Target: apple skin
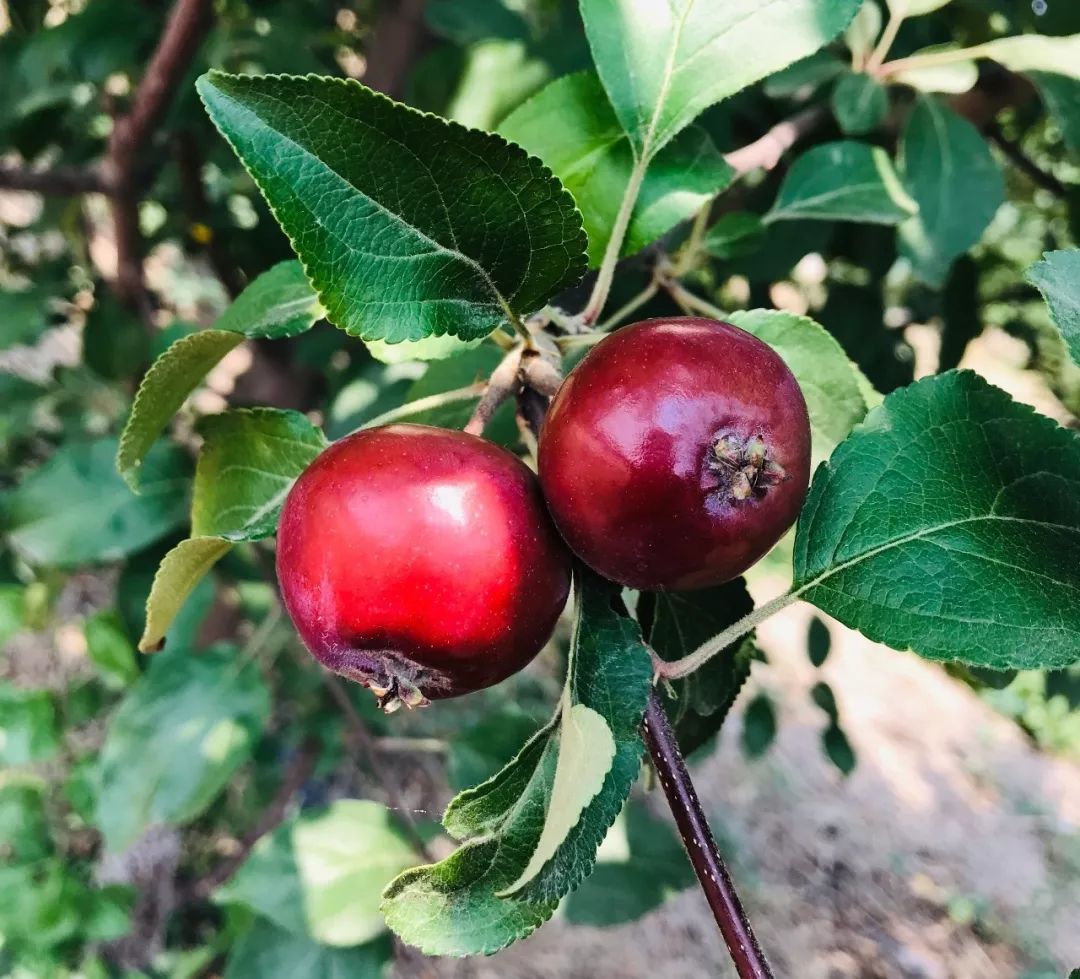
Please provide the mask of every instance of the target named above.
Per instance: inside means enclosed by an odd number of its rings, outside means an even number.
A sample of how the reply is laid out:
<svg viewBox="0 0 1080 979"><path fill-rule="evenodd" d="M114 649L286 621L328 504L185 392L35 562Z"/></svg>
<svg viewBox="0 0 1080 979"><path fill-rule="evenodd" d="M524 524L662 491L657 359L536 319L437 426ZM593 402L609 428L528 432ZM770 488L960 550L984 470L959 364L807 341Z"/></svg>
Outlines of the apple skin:
<svg viewBox="0 0 1080 979"><path fill-rule="evenodd" d="M333 444L315 459L293 486L284 505L278 532L277 569L283 601L303 641L323 666L372 688L385 710L455 696L495 684L524 667L548 640L569 593L572 559L549 518L535 474L509 451L471 435L420 425L400 424L358 432Z"/></svg>
<svg viewBox="0 0 1080 979"><path fill-rule="evenodd" d="M811 445L807 409L799 385L779 355L751 334L713 319L676 317L644 321L621 329L599 343L570 374L552 402L539 441L539 477L554 520L573 551L601 575L627 586L645 590L687 590L713 586L735 578L762 557L794 522L805 499L810 475Z"/></svg>

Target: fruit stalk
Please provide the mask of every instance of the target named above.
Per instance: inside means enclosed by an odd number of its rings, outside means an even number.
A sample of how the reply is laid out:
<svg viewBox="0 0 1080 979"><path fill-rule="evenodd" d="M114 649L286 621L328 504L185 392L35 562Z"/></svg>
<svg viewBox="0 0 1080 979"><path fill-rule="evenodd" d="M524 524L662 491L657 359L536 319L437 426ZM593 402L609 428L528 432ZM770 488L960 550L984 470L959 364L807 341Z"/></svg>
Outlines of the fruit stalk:
<svg viewBox="0 0 1080 979"><path fill-rule="evenodd" d="M691 863L741 979L772 979L772 973L755 936L715 842L667 717L654 692L650 696L642 726L644 738Z"/></svg>
<svg viewBox="0 0 1080 979"><path fill-rule="evenodd" d="M643 738L664 791L685 849L741 979L773 979L772 973L754 934L719 851L666 715L653 689L650 695L642 723ZM550 399L525 386L518 394L519 413L538 440Z"/></svg>

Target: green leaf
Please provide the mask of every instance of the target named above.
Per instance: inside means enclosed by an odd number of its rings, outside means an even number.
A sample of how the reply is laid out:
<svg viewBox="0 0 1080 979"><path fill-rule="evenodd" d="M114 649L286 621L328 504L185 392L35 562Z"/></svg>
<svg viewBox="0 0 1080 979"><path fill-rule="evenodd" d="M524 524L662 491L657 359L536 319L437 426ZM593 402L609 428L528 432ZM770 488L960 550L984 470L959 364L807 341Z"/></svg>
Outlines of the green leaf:
<svg viewBox="0 0 1080 979"><path fill-rule="evenodd" d="M290 238L333 324L362 339L409 340L449 333L465 339L482 337L506 319L509 311L530 313L583 274L586 239L571 197L541 163L496 135L478 132L398 104L352 80L281 76L247 77L212 72L199 78L198 89L211 117L250 172Z"/></svg>
<svg viewBox="0 0 1080 979"><path fill-rule="evenodd" d="M737 211L724 214L709 228L704 237L703 245L708 254L715 258L725 260L741 257L757 250L764 241L765 230L761 218L753 212Z"/></svg>
<svg viewBox="0 0 1080 979"><path fill-rule="evenodd" d="M845 776L850 775L857 763L857 757L846 735L835 719L822 733L822 746L827 756L836 768Z"/></svg>
<svg viewBox="0 0 1080 979"><path fill-rule="evenodd" d="M430 336L421 340L392 343L380 340L369 340L366 344L369 353L377 360L386 364L396 364L411 361L431 361L454 357L476 347L481 341L464 341L452 336Z"/></svg>
<svg viewBox="0 0 1080 979"><path fill-rule="evenodd" d="M866 414L867 406L862 390L861 372L849 359L836 339L821 326L809 318L782 311L759 309L732 312L728 317L731 323L761 339L778 353L796 377L806 401L811 424L813 456L815 462L824 460Z"/></svg>
<svg viewBox="0 0 1080 979"><path fill-rule="evenodd" d="M0 351L13 346L33 343L47 327L49 323L48 296L39 289L30 289L19 291L5 289L0 292Z"/></svg>
<svg viewBox="0 0 1080 979"><path fill-rule="evenodd" d="M883 25L883 18L881 8L874 0L864 0L844 34L844 39L853 55L853 60L861 64L872 51L880 35Z"/></svg>
<svg viewBox="0 0 1080 979"><path fill-rule="evenodd" d="M935 99L922 97L914 108L902 138L901 169L906 187L918 205L919 213L900 226L900 252L911 261L914 275L934 288L942 285L952 260L976 244L1004 200L1004 185L1002 175L985 141L972 124L958 116Z"/></svg>
<svg viewBox="0 0 1080 979"><path fill-rule="evenodd" d="M22 585L0 585L0 648L4 645L24 627L25 600L26 590Z"/></svg>
<svg viewBox="0 0 1080 979"><path fill-rule="evenodd" d="M487 780L512 761L520 745L529 740L537 731L537 722L533 717L523 711L511 701L497 712L488 712L473 726L455 732L448 745L449 750L447 773L451 787L458 790Z"/></svg>
<svg viewBox="0 0 1080 979"><path fill-rule="evenodd" d="M582 72L555 80L509 116L499 128L501 134L542 159L572 193L581 211L588 236L590 266L597 267L607 246L622 196L634 166L634 153L628 136L623 132L595 72ZM732 181L733 172L706 132L699 127L691 127L657 154L647 169L622 249L622 255L634 254L691 216Z"/></svg>
<svg viewBox="0 0 1080 979"><path fill-rule="evenodd" d="M914 64L890 75L891 82L907 85L921 92L957 94L970 90L978 80L978 68L975 57L969 59L957 60L944 60L940 63ZM937 45L918 51L919 55L942 55L960 50L959 45L951 42L945 44Z"/></svg>
<svg viewBox="0 0 1080 979"><path fill-rule="evenodd" d="M1074 154L1080 154L1080 81L1060 75L1037 71L1030 71L1028 76L1038 89L1045 106L1060 131L1067 149Z"/></svg>
<svg viewBox="0 0 1080 979"><path fill-rule="evenodd" d="M831 722L835 722L839 716L834 693L827 682L819 681L811 690L811 699L828 717Z"/></svg>
<svg viewBox="0 0 1080 979"><path fill-rule="evenodd" d="M5 863L31 863L45 859L52 853L52 843L45 809L42 786L12 781L0 786L0 845L5 855Z"/></svg>
<svg viewBox="0 0 1080 979"><path fill-rule="evenodd" d="M296 336L307 331L323 316L321 305L299 262L289 260L281 262L260 275L249 284L215 322L214 329L238 333L250 338L280 339Z"/></svg>
<svg viewBox="0 0 1080 979"><path fill-rule="evenodd" d="M377 941L349 948L334 948L321 945L309 938L281 929L263 919L257 919L231 950L225 970L225 979L384 979L386 967L394 955L389 942Z"/></svg>
<svg viewBox="0 0 1080 979"><path fill-rule="evenodd" d="M823 665L830 651L831 641L829 630L823 621L815 615L810 621L808 637L808 656L813 666L819 668Z"/></svg>
<svg viewBox="0 0 1080 979"><path fill-rule="evenodd" d="M497 896L520 880L551 821L550 807L562 743L558 722L551 723L532 738L510 764L484 784L460 794L449 806L443 822L449 832L465 841L462 847L441 863L405 872L386 889L383 910L389 925L403 939L430 954L464 955L493 952L531 932L552 914L560 898L582 882L592 868L598 847L619 813L639 769L643 750L639 727L651 686L651 661L634 623L613 610L616 588L587 573L578 581L579 613L563 706L583 705L602 717L615 742L614 760L600 789L571 828L559 827L560 844L535 877L508 897Z"/></svg>
<svg viewBox="0 0 1080 979"><path fill-rule="evenodd" d="M122 434L116 459L116 468L132 491L138 491L141 478L140 468L149 451L170 420L211 369L230 351L243 342L244 336L232 332L215 330L203 330L179 339L157 358L141 382Z"/></svg>
<svg viewBox="0 0 1080 979"><path fill-rule="evenodd" d="M0 512L10 545L25 560L35 565L63 568L120 560L164 536L186 521L189 461L177 448L164 445L149 454L144 465L144 493L135 498L113 468L118 442L108 438L87 442L71 442L59 449L46 463L26 476L17 488L0 495Z"/></svg>
<svg viewBox="0 0 1080 979"><path fill-rule="evenodd" d="M327 445L324 434L301 413L268 408L232 410L202 419L198 429L204 440L196 468L192 510L192 534L196 537L218 537L233 541L262 539L275 533L282 505L295 480Z"/></svg>
<svg viewBox="0 0 1080 979"><path fill-rule="evenodd" d="M1074 79L1080 79L1080 34L1068 36L1050 36L1039 34L1025 34L995 39L971 49L978 56L992 59L1010 70L1018 72L1035 71L1055 74Z"/></svg>
<svg viewBox="0 0 1080 979"><path fill-rule="evenodd" d="M991 668L1052 668L1066 665L1080 658L1080 449L1078 437L969 372L948 372L891 393L817 471L799 522L794 551L795 593L869 638L937 660L954 660Z"/></svg>
<svg viewBox="0 0 1080 979"><path fill-rule="evenodd" d="M146 827L156 823L183 824L203 813L247 757L269 714L269 695L255 663L240 661L236 647L222 645L197 653L181 648L154 658L146 674L131 689L111 719L98 766L99 790L94 818L110 851L119 851L131 844Z"/></svg>
<svg viewBox="0 0 1080 979"><path fill-rule="evenodd" d="M129 639L118 614L111 610L102 610L89 617L84 624L84 635L86 640L88 657L105 680L112 686L125 687L138 678L139 674L135 651Z"/></svg>
<svg viewBox="0 0 1080 979"><path fill-rule="evenodd" d="M631 799L599 849L595 870L568 898L565 905L566 918L573 924L605 927L636 920L694 882L693 872L680 841L671 828L670 821L654 818L643 804Z"/></svg>
<svg viewBox="0 0 1080 979"><path fill-rule="evenodd" d="M663 660L673 661L684 657L753 610L753 603L742 578L718 587L687 592L642 594L639 615L648 622L649 644ZM673 683L663 701L683 753L688 755L708 742L720 729L749 675L753 648L752 637L748 636L716 655L702 668Z"/></svg>
<svg viewBox="0 0 1080 979"><path fill-rule="evenodd" d="M777 729L775 710L771 698L763 691L755 696L747 706L743 717L742 744L745 755L751 759L760 757L765 753L774 741Z"/></svg>
<svg viewBox="0 0 1080 979"><path fill-rule="evenodd" d="M878 127L887 115L889 104L887 90L878 80L864 73L850 73L841 78L833 90L831 97L832 110L842 131L849 135L861 135Z"/></svg>
<svg viewBox="0 0 1080 979"><path fill-rule="evenodd" d="M149 358L150 337L143 323L102 285L96 290L94 306L88 314L82 332L83 362L105 380L124 381L140 372Z"/></svg>
<svg viewBox="0 0 1080 979"><path fill-rule="evenodd" d="M638 0L581 0L581 11L596 66L615 112L638 157L647 161L707 107L818 50L840 33L852 19L861 0L775 0L763 5L757 0L671 0L661 3L642 3Z"/></svg>
<svg viewBox="0 0 1080 979"><path fill-rule="evenodd" d="M217 561L232 548L232 542L216 537L194 537L182 541L166 554L154 577L150 593L146 601L146 620L143 634L139 642L139 649L144 652L155 652L163 647L166 634L188 597Z"/></svg>
<svg viewBox="0 0 1080 979"><path fill-rule="evenodd" d="M1044 252L1043 260L1032 265L1025 273L1025 280L1038 288L1047 304L1053 320L1065 341L1073 361L1080 365L1080 249Z"/></svg>
<svg viewBox="0 0 1080 979"><path fill-rule="evenodd" d="M798 219L841 220L889 225L897 224L910 218L918 208L904 190L887 155L881 148L853 141L841 141L814 147L800 156L786 175L773 208L763 219L767 222Z"/></svg>
<svg viewBox="0 0 1080 979"><path fill-rule="evenodd" d="M0 681L0 766L20 766L42 761L54 755L59 745L59 731L53 699L46 691L20 689L4 681Z"/></svg>
<svg viewBox="0 0 1080 979"><path fill-rule="evenodd" d="M416 859L410 844L401 834L390 811L375 802L341 799L322 811L307 811L260 840L234 878L217 893L217 901L228 904L242 904L281 928L331 946L351 946L366 943L386 931L379 909L381 894L387 883Z"/></svg>
<svg viewBox="0 0 1080 979"><path fill-rule="evenodd" d="M173 416L212 368L246 338L276 339L296 336L308 329L324 314L298 262L287 261L278 264L252 281L214 323L214 328L185 335L169 346L156 360L142 380L122 435L116 465L127 484L137 491L138 469L147 452Z"/></svg>

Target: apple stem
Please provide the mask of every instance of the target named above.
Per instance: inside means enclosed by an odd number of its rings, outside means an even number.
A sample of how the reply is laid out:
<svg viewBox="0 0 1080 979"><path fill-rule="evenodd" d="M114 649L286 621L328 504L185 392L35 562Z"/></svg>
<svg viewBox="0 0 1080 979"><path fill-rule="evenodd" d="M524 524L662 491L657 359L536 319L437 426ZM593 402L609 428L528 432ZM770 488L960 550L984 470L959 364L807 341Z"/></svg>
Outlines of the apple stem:
<svg viewBox="0 0 1080 979"><path fill-rule="evenodd" d="M642 725L643 736L687 853L727 947L740 979L772 979L772 973L752 929L718 849L665 712L654 690L650 695Z"/></svg>

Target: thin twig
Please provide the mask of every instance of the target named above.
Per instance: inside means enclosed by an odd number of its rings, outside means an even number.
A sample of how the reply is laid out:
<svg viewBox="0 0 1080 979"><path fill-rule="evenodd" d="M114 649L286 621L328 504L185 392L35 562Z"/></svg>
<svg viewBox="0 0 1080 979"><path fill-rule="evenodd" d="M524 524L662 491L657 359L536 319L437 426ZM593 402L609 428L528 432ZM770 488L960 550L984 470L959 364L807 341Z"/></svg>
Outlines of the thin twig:
<svg viewBox="0 0 1080 979"><path fill-rule="evenodd" d="M639 308L647 303L655 296L659 289L658 283L653 280L640 292L598 326L597 331L601 333L609 331L631 315Z"/></svg>
<svg viewBox="0 0 1080 979"><path fill-rule="evenodd" d="M279 826L287 816L294 796L310 778L318 758L320 744L315 737L309 736L301 744L289 762L279 788L272 801L262 812L253 827L243 835L235 852L216 865L211 871L194 881L184 892L184 897L189 900L205 900L234 875L247 858L258 841Z"/></svg>
<svg viewBox="0 0 1080 979"><path fill-rule="evenodd" d="M75 196L90 193L103 192L104 184L97 170L90 168L60 166L42 170L37 170L26 167L0 166L0 189L36 192L53 196Z"/></svg>
<svg viewBox="0 0 1080 979"><path fill-rule="evenodd" d="M725 156L725 160L735 171L736 177L760 168L771 170L776 166L785 152L801 138L819 125L828 116L825 107L812 106L775 125L763 136L751 143Z"/></svg>
<svg viewBox="0 0 1080 979"><path fill-rule="evenodd" d="M1059 197L1067 197L1068 189L1057 177L1038 166L1023 150L1018 143L1008 138L996 122L991 122L983 128L984 133L996 145L1015 167L1029 177L1033 183Z"/></svg>
<svg viewBox="0 0 1080 979"><path fill-rule="evenodd" d="M376 740L350 699L341 680L334 674L324 670L322 676L333 698L344 714L351 738L363 753L371 771L386 793L391 811L395 812L403 829L417 853L428 862L435 862L425 842L418 832L410 811L403 803L396 784L389 776L380 756Z"/></svg>
<svg viewBox="0 0 1080 979"><path fill-rule="evenodd" d="M503 358L492 373L474 410L464 429L466 433L478 436L482 434L496 412L514 393L519 383L518 375L522 360L522 345L517 345Z"/></svg>
<svg viewBox="0 0 1080 979"><path fill-rule="evenodd" d="M877 44L867 59L865 66L867 72L874 73L880 68L895 40L906 14L906 6L903 2L889 3L890 13L889 18Z"/></svg>
<svg viewBox="0 0 1080 979"><path fill-rule="evenodd" d="M642 732L659 779L691 863L741 979L771 979L772 974L752 929L718 849L664 710L653 691L650 697L642 724Z"/></svg>
<svg viewBox="0 0 1080 979"><path fill-rule="evenodd" d="M772 975L754 935L720 855L670 726L654 692L651 692L642 724L642 733L689 858L741 979L772 979ZM549 400L526 385L519 394L519 406L522 417L535 435L539 435Z"/></svg>

